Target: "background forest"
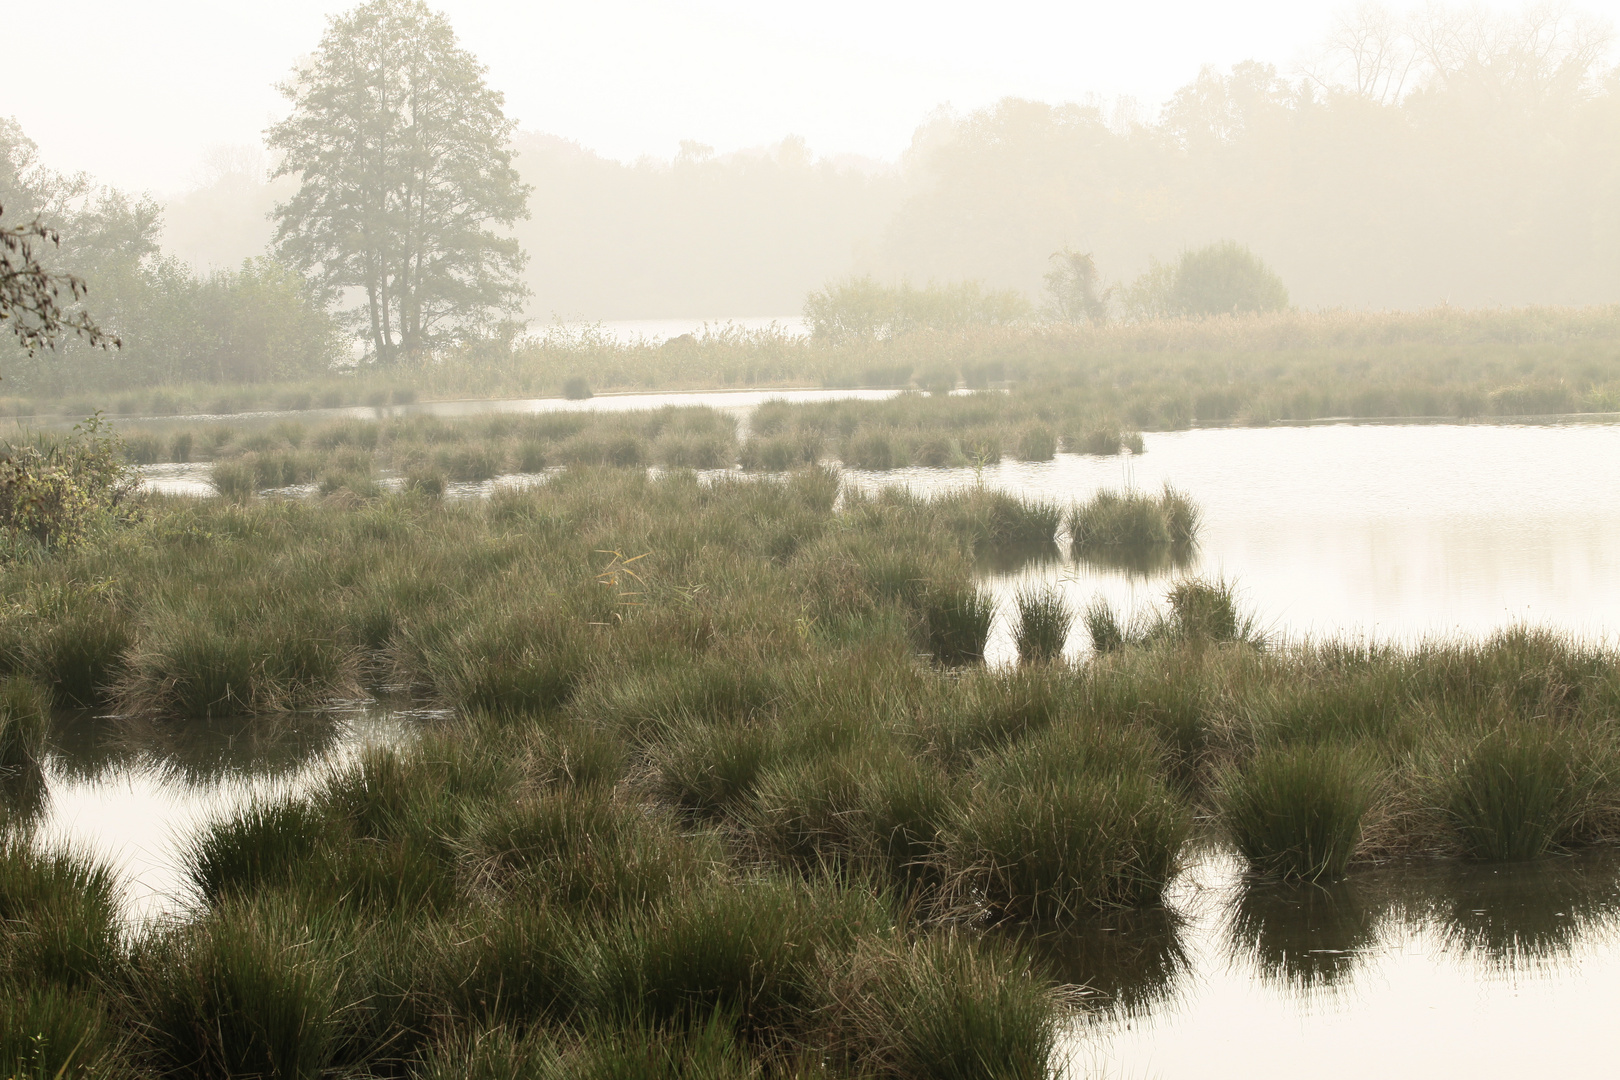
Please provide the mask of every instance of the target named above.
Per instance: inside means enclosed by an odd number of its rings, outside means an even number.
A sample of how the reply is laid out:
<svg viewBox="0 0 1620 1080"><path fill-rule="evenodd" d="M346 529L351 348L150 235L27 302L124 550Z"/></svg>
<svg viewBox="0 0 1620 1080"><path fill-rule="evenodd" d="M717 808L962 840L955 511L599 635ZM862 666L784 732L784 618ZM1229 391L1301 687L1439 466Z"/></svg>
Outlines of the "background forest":
<svg viewBox="0 0 1620 1080"><path fill-rule="evenodd" d="M977 281L988 291L1018 291L1038 310L1055 251L1089 252L1115 315L1129 315L1130 288L1191 249L1230 238L1248 247L1276 272L1299 309L1612 304L1620 292L1620 76L1610 64L1611 28L1561 7L1540 5L1511 14L1435 7L1409 19L1369 5L1347 13L1312 61L1287 72L1260 61L1204 70L1157 109L1126 101L1058 104L1012 99L964 115L943 107L917 127L910 149L895 163L816 154L799 138L725 156L688 142L673 160L613 161L552 135L518 131L511 144L530 213L507 230L527 252L525 313L531 321L797 315L813 289L854 274L886 281ZM297 187L289 177L269 181L273 160L252 148L216 152L208 181L164 204L50 172L18 125L0 120L0 198L10 219L41 212L72 239L63 261L93 282L97 315L125 338L123 356L82 359L151 381L256 381L319 373L351 354L346 336L292 273L264 259L274 229L267 212ZM32 368L19 359L4 370L26 390Z"/></svg>

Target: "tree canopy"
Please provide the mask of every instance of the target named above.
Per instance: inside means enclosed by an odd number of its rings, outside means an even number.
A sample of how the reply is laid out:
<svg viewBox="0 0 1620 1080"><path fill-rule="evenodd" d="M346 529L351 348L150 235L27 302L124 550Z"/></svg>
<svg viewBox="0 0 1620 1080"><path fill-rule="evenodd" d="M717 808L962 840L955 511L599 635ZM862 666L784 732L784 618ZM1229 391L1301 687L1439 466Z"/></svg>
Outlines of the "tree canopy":
<svg viewBox="0 0 1620 1080"><path fill-rule="evenodd" d="M333 301L357 291L365 300L349 314L369 340L374 360L387 363L487 329L502 316L515 313L526 292L518 277L527 259L516 240L491 230L527 216L527 189L513 167L509 143L515 125L503 113L504 97L484 84L484 68L458 44L448 21L416 0L374 0L333 19L315 55L282 90L293 103L293 113L268 131L268 146L283 155L276 175L294 175L302 182L295 196L276 207L276 248L281 258Z"/></svg>

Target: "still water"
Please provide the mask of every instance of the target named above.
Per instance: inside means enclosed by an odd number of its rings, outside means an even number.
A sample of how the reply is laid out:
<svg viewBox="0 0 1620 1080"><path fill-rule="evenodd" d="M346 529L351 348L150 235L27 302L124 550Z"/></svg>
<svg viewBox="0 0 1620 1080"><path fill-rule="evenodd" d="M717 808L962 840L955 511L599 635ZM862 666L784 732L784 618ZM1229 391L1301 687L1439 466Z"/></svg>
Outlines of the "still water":
<svg viewBox="0 0 1620 1080"><path fill-rule="evenodd" d="M254 797L300 792L371 744L398 744L410 738L427 710L394 708L370 701L339 705L320 715L227 720L146 722L85 714L59 717L53 729L45 769L44 803L35 835L46 845L61 844L99 857L118 869L123 879L128 915L137 922L180 909L194 899L181 870L185 847L208 821L246 806Z"/></svg>
<svg viewBox="0 0 1620 1080"><path fill-rule="evenodd" d="M1167 911L1123 915L1104 925L1049 941L1044 951L1064 977L1087 986L1089 1005L1066 1039L1068 1075L1146 1080L1309 1076L1322 1078L1613 1077L1617 1069L1611 1037L1620 1000L1620 852L1602 851L1506 866L1431 864L1361 872L1329 888L1247 884L1234 857L1213 851L1198 857L1172 888Z"/></svg>
<svg viewBox="0 0 1620 1080"><path fill-rule="evenodd" d="M1016 589L1031 582L1055 582L1077 608L1100 596L1127 613L1161 602L1169 580L1181 572L1228 579L1265 630L1291 638L1354 635L1411 642L1427 636L1481 636L1515 623L1543 624L1595 639L1620 631L1620 425L1342 425L1253 429L1208 429L1146 435L1141 456L1112 458L1062 454L1049 463L1003 462L982 472L983 484L1070 505L1104 488L1156 491L1167 482L1191 495L1203 510L1201 541L1190 563L1146 573L1063 558L986 572L1001 604L988 659L1001 663L1013 658L1009 614ZM901 483L917 491L934 492L981 482L971 469L913 469L848 475L864 487ZM1078 630L1069 643L1071 654L1086 647Z"/></svg>

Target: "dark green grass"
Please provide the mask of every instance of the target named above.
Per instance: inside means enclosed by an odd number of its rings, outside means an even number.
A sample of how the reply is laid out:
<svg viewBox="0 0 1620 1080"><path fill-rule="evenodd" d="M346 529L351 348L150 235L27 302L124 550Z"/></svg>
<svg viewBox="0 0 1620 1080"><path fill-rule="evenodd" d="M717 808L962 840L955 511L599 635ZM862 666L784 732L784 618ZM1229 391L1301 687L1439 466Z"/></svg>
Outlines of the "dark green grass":
<svg viewBox="0 0 1620 1080"><path fill-rule="evenodd" d="M1157 751L1151 742L1099 729L1067 725L1052 729L1032 743L986 759L979 765L977 781L946 841L946 856L963 897L982 905L994 918L1071 919L1087 910L1154 902L1168 883L1190 828L1190 810L1157 776Z"/></svg>
<svg viewBox="0 0 1620 1080"><path fill-rule="evenodd" d="M121 890L112 868L69 851L43 849L16 835L0 835L0 972L15 985L41 987L53 985L68 989L89 988L115 970L120 953Z"/></svg>
<svg viewBox="0 0 1620 1080"><path fill-rule="evenodd" d="M1467 852L1475 858L1497 861L1523 860L1543 855L1570 838L1582 796L1576 751L1568 735L1539 724L1511 724L1487 733L1459 762L1447 780L1448 810Z"/></svg>
<svg viewBox="0 0 1620 1080"><path fill-rule="evenodd" d="M271 895L224 902L198 922L165 931L139 946L129 978L145 1054L165 1075L204 1078L243 1076L318 1078L337 1065L345 1043L356 1035L363 990L353 966L357 929L342 913L316 913L282 896Z"/></svg>
<svg viewBox="0 0 1620 1080"><path fill-rule="evenodd" d="M1226 773L1220 781L1220 821L1240 852L1262 873L1307 881L1332 880L1344 875L1361 835L1362 820L1374 796L1374 777L1368 764L1354 753L1332 744L1313 747L1288 747L1262 750L1250 761Z"/></svg>
<svg viewBox="0 0 1620 1080"><path fill-rule="evenodd" d="M125 1052L127 1037L110 1014L105 997L93 991L68 991L58 986L0 976L0 1075L17 1080L62 1080L69 1077L107 1076L120 1079L137 1075Z"/></svg>

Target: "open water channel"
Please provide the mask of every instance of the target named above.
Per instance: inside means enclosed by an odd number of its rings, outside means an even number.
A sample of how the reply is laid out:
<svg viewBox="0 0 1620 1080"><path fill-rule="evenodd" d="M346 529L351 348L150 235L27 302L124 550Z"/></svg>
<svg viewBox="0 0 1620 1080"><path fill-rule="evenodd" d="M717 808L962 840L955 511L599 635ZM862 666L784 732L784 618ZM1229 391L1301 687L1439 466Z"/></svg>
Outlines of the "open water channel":
<svg viewBox="0 0 1620 1080"><path fill-rule="evenodd" d="M1233 858L1213 849L1197 855L1173 885L1166 910L1129 914L1041 944L1068 978L1088 986L1088 1006L1066 1042L1071 1075L1130 1078L1263 1077L1613 1076L1619 1072L1612 1033L1620 1004L1620 852L1596 852L1511 866L1418 865L1362 872L1329 889L1247 885ZM1077 563L1064 555L984 571L1002 604L987 660L1009 662L1011 594L1030 581L1058 582L1077 606L1100 594L1128 612L1157 602L1175 573L1226 576L1267 630L1281 637L1351 635L1412 641L1428 636L1480 636L1522 622L1610 640L1620 625L1620 426L1585 422L1532 425L1334 425L1149 433L1144 455L1113 459L1061 454L1054 462L846 474L855 485L901 484L925 492L978 483L1070 503L1105 487L1177 485L1204 508L1202 541L1188 564L1149 571ZM370 741L407 739L416 721L411 711L360 702L327 716L284 723L146 727L83 717L59 725L50 762L44 836L92 848L125 869L133 914L148 917L188 902L176 870L176 855L198 824L264 790L299 788ZM152 475L155 484L206 490L205 471Z"/></svg>

